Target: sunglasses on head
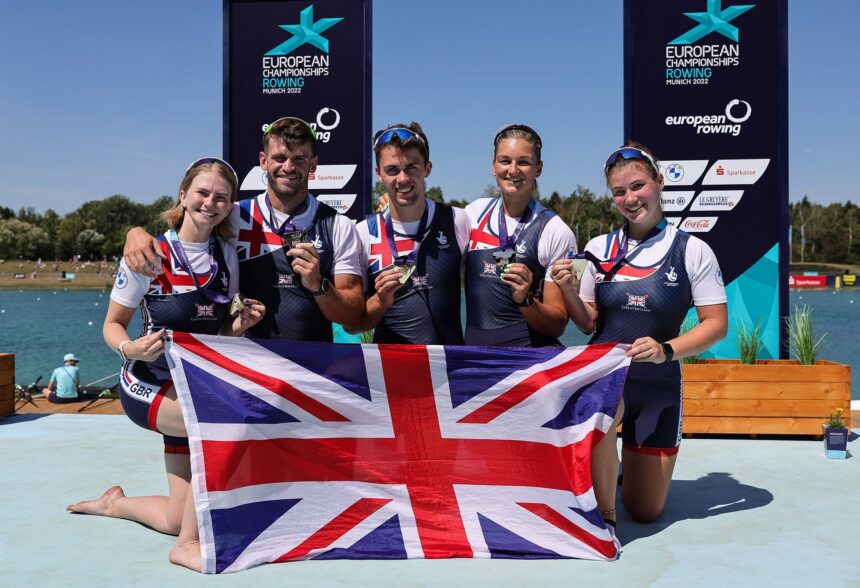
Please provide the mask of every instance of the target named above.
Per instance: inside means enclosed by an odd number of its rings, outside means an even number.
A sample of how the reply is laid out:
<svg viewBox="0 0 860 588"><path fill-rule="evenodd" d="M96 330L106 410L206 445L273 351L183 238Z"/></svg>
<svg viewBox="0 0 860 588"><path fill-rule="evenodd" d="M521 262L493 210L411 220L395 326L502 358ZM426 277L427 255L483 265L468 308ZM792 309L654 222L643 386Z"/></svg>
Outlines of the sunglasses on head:
<svg viewBox="0 0 860 588"><path fill-rule="evenodd" d="M237 174L233 167L227 162L219 158L213 157L203 157L191 163L186 170L185 175L194 168L201 165L217 163L227 168L232 174L238 187L239 183Z"/></svg>
<svg viewBox="0 0 860 588"><path fill-rule="evenodd" d="M660 171L652 156L646 152L637 148L631 147L624 147L615 151L608 157L604 166L604 170L605 174L609 172L610 167L616 163L619 157L626 160L631 159L645 160L650 163L651 167L657 172L659 176Z"/></svg>
<svg viewBox="0 0 860 588"><path fill-rule="evenodd" d="M374 140L373 147L375 149L380 146L392 141L396 137L402 142L412 139L417 139L422 143L426 144L423 138L415 132L409 129L401 127L394 127L383 132Z"/></svg>
<svg viewBox="0 0 860 588"><path fill-rule="evenodd" d="M519 130L527 133L532 137L535 145L538 149L542 149L542 141L538 133L529 126L521 124L511 124L503 127L497 132L494 138L493 145L497 146L502 137L503 134L509 131Z"/></svg>
<svg viewBox="0 0 860 588"><path fill-rule="evenodd" d="M276 127L280 128L285 121L296 121L301 123L307 128L314 140L318 139L316 133L312 126L306 121L300 118L288 116L286 117L282 117L269 124L264 125L263 128L264 135L267 136L276 129Z"/></svg>

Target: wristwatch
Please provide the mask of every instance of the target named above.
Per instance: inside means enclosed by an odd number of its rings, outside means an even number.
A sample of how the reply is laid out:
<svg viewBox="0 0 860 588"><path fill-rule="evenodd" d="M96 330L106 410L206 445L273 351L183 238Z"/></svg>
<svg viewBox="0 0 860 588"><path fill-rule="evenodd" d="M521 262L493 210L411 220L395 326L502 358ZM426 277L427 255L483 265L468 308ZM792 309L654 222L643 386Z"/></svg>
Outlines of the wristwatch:
<svg viewBox="0 0 860 588"><path fill-rule="evenodd" d="M668 343L662 343L661 345L665 358L664 363L672 362L674 355L674 350L672 346Z"/></svg>
<svg viewBox="0 0 860 588"><path fill-rule="evenodd" d="M316 297L325 295L330 289L330 282L327 278L323 278L321 282L318 290L311 292L312 296Z"/></svg>
<svg viewBox="0 0 860 588"><path fill-rule="evenodd" d="M516 306L519 307L528 307L532 305L534 298L534 296L532 292L528 292L526 298L521 302L515 302Z"/></svg>

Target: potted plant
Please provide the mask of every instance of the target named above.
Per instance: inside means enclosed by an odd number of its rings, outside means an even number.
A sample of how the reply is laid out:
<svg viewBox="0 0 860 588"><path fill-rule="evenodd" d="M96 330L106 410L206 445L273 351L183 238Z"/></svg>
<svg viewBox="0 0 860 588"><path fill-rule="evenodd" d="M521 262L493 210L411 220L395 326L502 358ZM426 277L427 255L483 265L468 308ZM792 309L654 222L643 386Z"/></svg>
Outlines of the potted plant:
<svg viewBox="0 0 860 588"><path fill-rule="evenodd" d="M816 358L825 336L815 336L812 326L811 308L797 307L787 324L794 360L756 359L761 349L761 333L760 320L753 326L739 324L737 328L742 359L703 359L682 365L684 388L683 411L683 433L688 434L792 435L817 436L822 435L822 420L837 409L847 411L851 401L850 366ZM844 419L850 429L850 413L844 412Z"/></svg>
<svg viewBox="0 0 860 588"><path fill-rule="evenodd" d="M841 408L836 408L828 417L826 422L822 425L824 429L824 434L825 456L831 459L846 459L847 447L848 431L843 417Z"/></svg>

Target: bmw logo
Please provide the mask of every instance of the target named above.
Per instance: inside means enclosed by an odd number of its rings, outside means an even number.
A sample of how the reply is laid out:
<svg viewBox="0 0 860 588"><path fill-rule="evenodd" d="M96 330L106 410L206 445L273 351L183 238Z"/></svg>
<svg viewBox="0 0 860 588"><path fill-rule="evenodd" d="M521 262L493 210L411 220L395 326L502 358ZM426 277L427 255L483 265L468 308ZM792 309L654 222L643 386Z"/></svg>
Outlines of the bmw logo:
<svg viewBox="0 0 860 588"><path fill-rule="evenodd" d="M666 168L666 175L669 181L674 182L680 181L684 175L684 170L682 166L677 163L673 163Z"/></svg>
<svg viewBox="0 0 860 588"><path fill-rule="evenodd" d="M117 288L122 288L126 286L128 281L126 274L124 269L120 269L117 275L115 284Z"/></svg>

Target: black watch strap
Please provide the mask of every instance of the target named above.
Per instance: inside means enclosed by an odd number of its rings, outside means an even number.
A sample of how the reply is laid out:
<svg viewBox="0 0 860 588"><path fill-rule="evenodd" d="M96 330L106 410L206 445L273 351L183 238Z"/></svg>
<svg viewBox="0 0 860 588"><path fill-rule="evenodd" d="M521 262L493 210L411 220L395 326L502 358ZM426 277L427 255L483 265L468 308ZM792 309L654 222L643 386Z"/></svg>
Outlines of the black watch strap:
<svg viewBox="0 0 860 588"><path fill-rule="evenodd" d="M667 363L673 361L674 355L674 350L672 346L668 343L662 343L661 345L665 358L664 363Z"/></svg>
<svg viewBox="0 0 860 588"><path fill-rule="evenodd" d="M323 278L321 282L318 290L311 292L312 296L316 297L325 295L330 289L330 282L327 278Z"/></svg>

